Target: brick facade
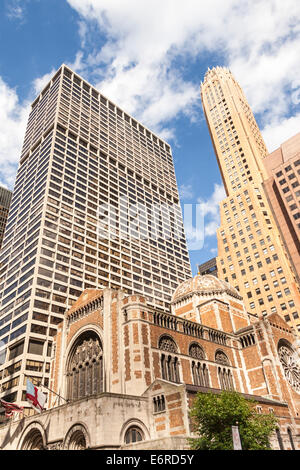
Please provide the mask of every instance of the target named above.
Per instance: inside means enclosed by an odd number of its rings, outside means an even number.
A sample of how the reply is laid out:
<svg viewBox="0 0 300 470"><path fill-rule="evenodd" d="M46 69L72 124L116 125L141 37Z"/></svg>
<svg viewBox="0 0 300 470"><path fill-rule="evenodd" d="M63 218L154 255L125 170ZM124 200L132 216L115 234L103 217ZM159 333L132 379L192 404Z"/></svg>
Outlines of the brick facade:
<svg viewBox="0 0 300 470"><path fill-rule="evenodd" d="M193 281L198 284L196 290L181 291L174 294L170 314L154 310L141 296L127 296L122 292L109 289L101 290L86 290L68 312L58 330L52 367L50 388L70 402L58 402L55 393L49 395L49 409L40 416L25 418L28 425L36 421L45 430L44 441L49 448L70 448L72 440L71 431L72 426L78 427L75 436L81 431L82 440L72 444L74 449L88 446L94 448L151 448L151 441L155 449L160 444L170 449L175 438L180 440L182 448L187 448L187 437L193 436L189 418L189 409L197 391L219 393L221 389L231 387L255 401L261 413L274 413L278 419L284 448L291 448L290 433L295 447L300 449L300 388L286 379L280 354L288 344L296 352L296 335L279 315L274 314L262 319L251 316L246 312L242 299L228 288L210 291L201 287L202 278ZM79 387L75 400L67 385L69 365L78 344L86 348L97 338L102 351L99 357L103 358L103 388L95 394L86 393L93 379L86 364L77 370L72 387ZM21 437L8 440L3 448L27 448L24 432ZM128 441L128 432L134 428L140 433L142 441ZM273 448L279 448L278 440L275 435L272 440ZM47 432L44 427L48 417L52 417ZM5 437L5 427L0 429L0 437ZM198 321L190 321L190 313ZM204 276L209 285L210 276Z"/></svg>

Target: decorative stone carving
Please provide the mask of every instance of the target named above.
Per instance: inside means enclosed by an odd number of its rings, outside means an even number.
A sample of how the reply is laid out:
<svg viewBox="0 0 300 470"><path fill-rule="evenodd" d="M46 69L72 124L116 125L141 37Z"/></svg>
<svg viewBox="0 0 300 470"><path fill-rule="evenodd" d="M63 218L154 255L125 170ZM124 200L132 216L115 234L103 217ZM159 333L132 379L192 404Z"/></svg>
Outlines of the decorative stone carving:
<svg viewBox="0 0 300 470"><path fill-rule="evenodd" d="M159 343L159 349L173 353L177 353L177 347L175 343L171 338L167 336L163 336L160 340Z"/></svg>
<svg viewBox="0 0 300 470"><path fill-rule="evenodd" d="M286 345L281 345L278 350L278 355L284 371L285 376L288 382L294 390L300 393L300 363L298 354L290 347Z"/></svg>
<svg viewBox="0 0 300 470"><path fill-rule="evenodd" d="M52 443L47 445L47 449L50 450L62 450L63 448L63 442L61 441L57 441L59 442Z"/></svg>
<svg viewBox="0 0 300 470"><path fill-rule="evenodd" d="M98 358L98 357L102 352L102 348L101 348L99 340L95 338L95 339L90 338L89 340L85 340L80 344L77 347L75 351L73 356L71 368L75 367L80 363L84 364L84 363L88 361L93 357Z"/></svg>
<svg viewBox="0 0 300 470"><path fill-rule="evenodd" d="M229 362L229 361L225 353L221 351L217 351L215 355L215 361L220 364L225 365L230 365Z"/></svg>
<svg viewBox="0 0 300 470"><path fill-rule="evenodd" d="M192 344L189 349L189 355L194 358L199 359L203 359L205 358L203 350L198 344Z"/></svg>

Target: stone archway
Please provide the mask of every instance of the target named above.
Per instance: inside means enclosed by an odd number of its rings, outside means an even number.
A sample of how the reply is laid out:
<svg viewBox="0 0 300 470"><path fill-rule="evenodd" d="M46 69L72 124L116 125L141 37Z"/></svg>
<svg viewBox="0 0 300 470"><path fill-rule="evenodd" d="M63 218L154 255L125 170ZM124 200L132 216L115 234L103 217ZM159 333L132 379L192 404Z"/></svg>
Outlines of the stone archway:
<svg viewBox="0 0 300 470"><path fill-rule="evenodd" d="M74 432L70 438L68 448L70 450L83 450L87 448L86 439L84 433L83 434L82 430L78 430Z"/></svg>
<svg viewBox="0 0 300 470"><path fill-rule="evenodd" d="M25 437L22 444L21 449L22 450L43 450L45 449L43 439L43 437L41 433L37 428L32 428Z"/></svg>
<svg viewBox="0 0 300 470"><path fill-rule="evenodd" d="M90 444L90 439L87 431L84 425L80 424L76 424L70 429L69 430L64 441L63 448L66 450L84 450L88 448Z"/></svg>

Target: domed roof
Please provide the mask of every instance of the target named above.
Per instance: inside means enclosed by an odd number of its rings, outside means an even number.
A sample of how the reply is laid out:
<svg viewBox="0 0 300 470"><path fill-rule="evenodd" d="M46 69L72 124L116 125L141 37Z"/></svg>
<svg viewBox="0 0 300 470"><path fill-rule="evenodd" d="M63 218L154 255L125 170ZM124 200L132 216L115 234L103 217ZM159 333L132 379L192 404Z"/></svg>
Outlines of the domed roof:
<svg viewBox="0 0 300 470"><path fill-rule="evenodd" d="M175 302L181 298L186 296L192 294L208 295L218 293L226 293L232 296L240 299L242 298L236 289L231 286L230 284L225 281L218 278L213 275L202 275L198 274L193 278L185 281L177 287L172 297L172 302Z"/></svg>

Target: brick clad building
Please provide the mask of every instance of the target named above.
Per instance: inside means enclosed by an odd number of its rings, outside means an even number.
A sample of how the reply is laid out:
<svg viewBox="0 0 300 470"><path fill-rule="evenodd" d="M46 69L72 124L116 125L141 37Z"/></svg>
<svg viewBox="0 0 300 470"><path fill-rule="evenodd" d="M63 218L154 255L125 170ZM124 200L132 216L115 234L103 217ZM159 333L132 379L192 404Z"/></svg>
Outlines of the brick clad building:
<svg viewBox="0 0 300 470"><path fill-rule="evenodd" d="M273 449L300 449L300 373L297 336L279 315L274 314L261 318L248 314L238 291L225 282L211 275L198 275L178 286L173 295L170 314L155 309L140 295L127 295L120 290L106 289L86 289L67 313L58 330L52 362L50 388L55 392L48 395L48 411L12 423L9 432L7 426L0 428L0 440L3 448L31 449L45 447L52 449L83 449L88 447L98 449L188 449L187 438L193 436L189 413L190 406L197 392L219 393L223 389L233 389L254 400L259 413L275 413L280 423L277 432L272 438Z"/></svg>

